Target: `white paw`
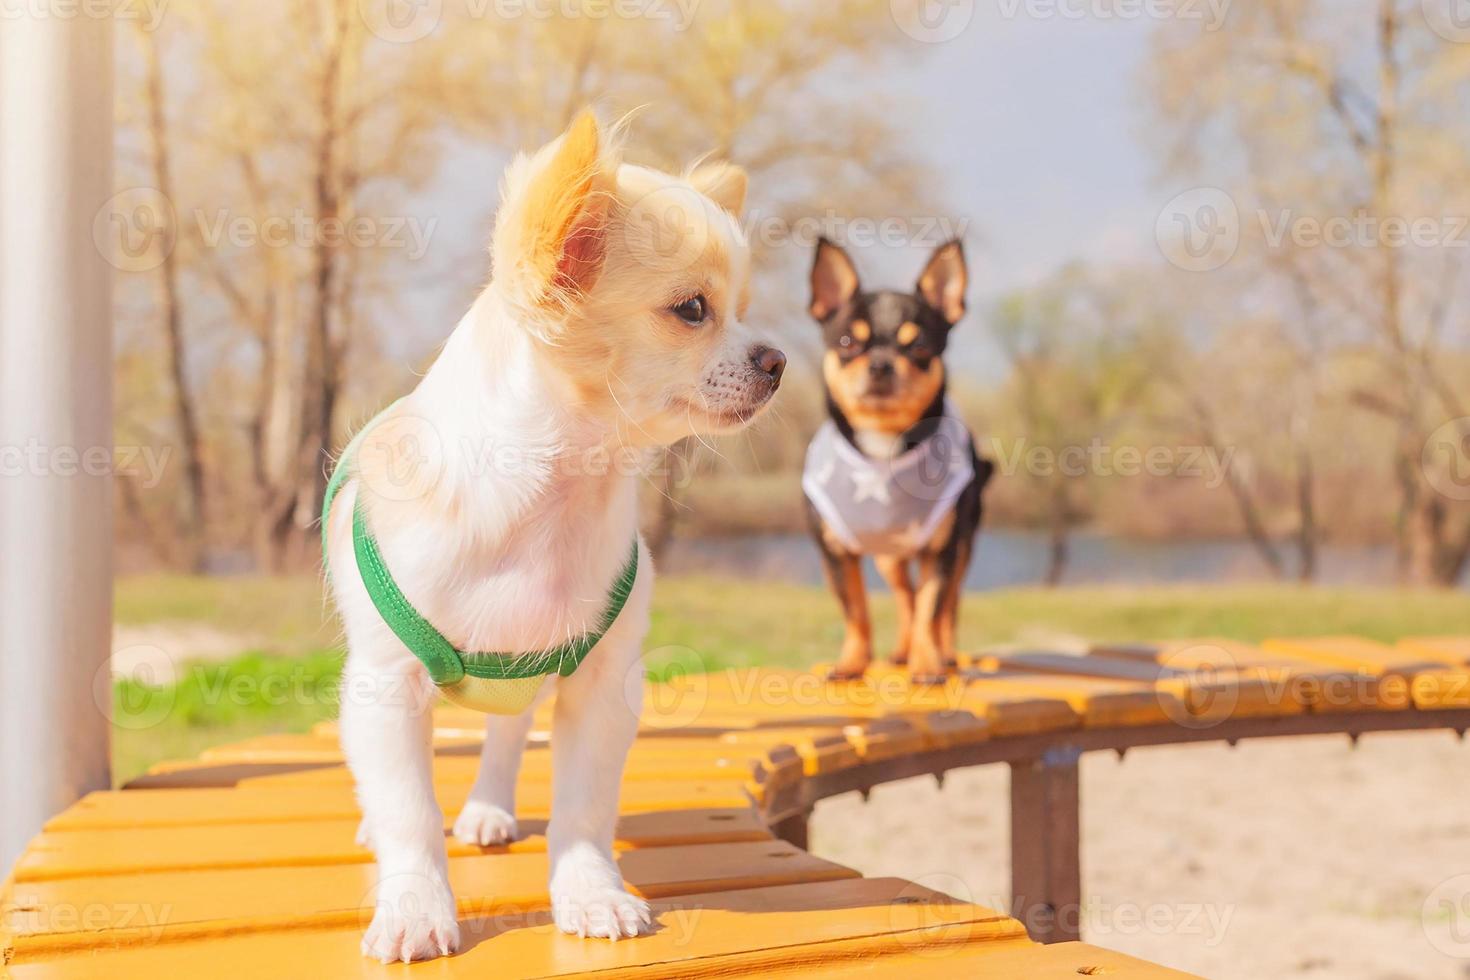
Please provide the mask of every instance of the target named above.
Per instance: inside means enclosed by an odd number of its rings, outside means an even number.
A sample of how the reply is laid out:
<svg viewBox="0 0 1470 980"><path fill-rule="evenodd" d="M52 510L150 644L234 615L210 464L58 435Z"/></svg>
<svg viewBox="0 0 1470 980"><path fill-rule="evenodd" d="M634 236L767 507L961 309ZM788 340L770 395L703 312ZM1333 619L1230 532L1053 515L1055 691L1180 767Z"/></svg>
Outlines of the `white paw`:
<svg viewBox="0 0 1470 980"><path fill-rule="evenodd" d="M556 924L561 931L584 938L605 938L615 940L649 933L653 931L652 915L648 903L628 893L620 887L596 886L588 889L552 894L552 911Z"/></svg>
<svg viewBox="0 0 1470 980"><path fill-rule="evenodd" d="M406 963L450 955L459 950L460 936L453 896L447 886L438 875L408 873L389 876L380 881L375 891L375 914L361 944L362 955L387 963L398 961Z"/></svg>
<svg viewBox="0 0 1470 980"><path fill-rule="evenodd" d="M494 804L473 800L469 800L453 824L454 837L465 844L484 846L509 844L518 838L518 827L515 817L504 809Z"/></svg>
<svg viewBox="0 0 1470 980"><path fill-rule="evenodd" d="M360 822L356 831L354 840L358 846L366 848L371 848L371 837L367 818L365 816Z"/></svg>

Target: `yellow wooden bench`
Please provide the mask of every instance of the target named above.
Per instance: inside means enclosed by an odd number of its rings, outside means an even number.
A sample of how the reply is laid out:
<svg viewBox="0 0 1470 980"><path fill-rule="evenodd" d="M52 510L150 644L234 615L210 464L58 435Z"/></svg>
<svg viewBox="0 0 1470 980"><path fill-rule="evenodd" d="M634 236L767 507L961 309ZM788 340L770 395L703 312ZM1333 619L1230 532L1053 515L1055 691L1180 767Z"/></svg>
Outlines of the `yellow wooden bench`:
<svg viewBox="0 0 1470 980"><path fill-rule="evenodd" d="M827 684L815 673L759 669L691 676L650 688L645 723L627 764L616 848L626 879L659 910L659 932L615 945L562 936L548 923L544 832L549 811L549 712L543 709L530 737L517 797L523 839L503 848L448 845L467 949L450 960L411 967L378 965L360 957L357 940L371 910L372 855L353 841L358 815L332 723L304 735L266 736L208 750L197 759L162 763L121 791L90 794L52 819L19 860L4 887L0 926L6 973L17 978L229 975L328 978L346 975L525 976L900 976L1165 977L1182 975L1079 943L1078 757L1089 750L1299 734L1470 727L1470 641L1454 638L1409 639L1392 646L1342 637L1268 640L1257 647L1217 640L1099 648L1085 656L1023 651L969 658L961 674L942 687L913 689L901 672L877 667L862 683ZM807 817L819 799L897 779L996 761L1011 766L1013 904L1006 914L956 900L911 882L862 877L805 852ZM444 707L435 716L435 785L449 824L474 780L481 718Z"/></svg>

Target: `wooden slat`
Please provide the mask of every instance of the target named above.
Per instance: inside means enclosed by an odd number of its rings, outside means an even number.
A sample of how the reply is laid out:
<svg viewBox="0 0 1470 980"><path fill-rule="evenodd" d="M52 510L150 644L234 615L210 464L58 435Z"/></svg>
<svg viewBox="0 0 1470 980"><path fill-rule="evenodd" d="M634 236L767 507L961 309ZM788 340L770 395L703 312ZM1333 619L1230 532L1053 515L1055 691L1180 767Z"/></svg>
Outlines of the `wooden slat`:
<svg viewBox="0 0 1470 980"><path fill-rule="evenodd" d="M373 908L376 870L365 865L253 868L139 874L33 883L19 886L4 916L18 956L35 952L86 949L105 931L111 944L155 943L234 934L357 925ZM781 841L772 841L647 849L623 854L618 862L630 888L647 898L858 877L855 871L814 857ZM546 854L526 853L451 858L448 871L461 916L475 918L513 915L548 908ZM92 909L85 923L57 914L57 909Z"/></svg>
<svg viewBox="0 0 1470 980"><path fill-rule="evenodd" d="M359 820L355 819L248 825L229 824L77 830L41 834L14 867L17 882L159 871L370 863L372 852L354 843ZM672 810L622 815L617 824L615 846L620 850L695 844L769 840L772 836L752 809ZM518 822L522 838L507 846L486 848L461 843L450 835L447 840L449 856L467 856L497 851L537 852L546 850L546 818L522 818Z"/></svg>
<svg viewBox="0 0 1470 980"><path fill-rule="evenodd" d="M1441 658L1455 666L1463 666L1470 665L1470 637L1416 637L1399 640L1397 644L1398 648L1412 655L1423 657Z"/></svg>
<svg viewBox="0 0 1470 980"><path fill-rule="evenodd" d="M1153 660L1098 656L1078 656L1038 651L991 655L980 661L986 669L1008 669L1041 673L1147 683L1159 690L1172 694L1187 709L1188 717L1178 720L1191 725L1215 724L1226 720L1299 714L1307 709L1304 700L1291 696L1285 685L1273 683L1269 677L1204 660L1198 661L1194 667L1168 666Z"/></svg>
<svg viewBox="0 0 1470 980"><path fill-rule="evenodd" d="M368 978L416 975L475 978L508 976L628 978L711 976L732 977L788 977L863 965L883 956L975 946L1005 950L1024 942L1024 929L1011 918L896 879L854 879L693 895L653 902L660 929L652 935L617 943L560 935L542 910L461 921L465 951L427 966L381 965L361 957L358 925L325 931L242 931L198 940L93 948L85 955L18 954L10 966L14 980L115 980L119 977L211 977L226 967L232 975L312 980L350 975Z"/></svg>
<svg viewBox="0 0 1470 980"><path fill-rule="evenodd" d="M846 964L831 971L815 971L811 975L817 977L842 977L854 980L913 980L924 977L1021 978L1028 980L1076 980L1080 977L1101 976L1119 980L1200 980L1194 975L1152 964L1120 953L1078 942L1038 946L1017 944L937 950L919 949L911 953L880 958L861 964Z"/></svg>
<svg viewBox="0 0 1470 980"><path fill-rule="evenodd" d="M1311 638L1267 638L1260 646L1266 653L1279 653L1299 659L1374 675L1411 676L1415 673L1452 666L1452 658L1416 650L1406 650L1351 636Z"/></svg>
<svg viewBox="0 0 1470 980"><path fill-rule="evenodd" d="M976 688L1001 694L1024 697L1050 698L1066 702L1082 719L1085 727L1121 727L1167 723L1171 717L1185 714L1185 708L1174 693L1155 689L1152 685L1079 677L1064 677L1008 671L971 673Z"/></svg>
<svg viewBox="0 0 1470 980"><path fill-rule="evenodd" d="M841 725L825 726L785 726L724 732L716 737L720 744L736 747L759 747L777 745L790 745L802 760L804 775L812 776L833 772L860 764L861 760L857 748L844 736Z"/></svg>
<svg viewBox="0 0 1470 980"><path fill-rule="evenodd" d="M294 822L314 820L356 820L360 813L349 786L304 786L300 787L131 790L90 794L47 823L46 831L82 829ZM630 782L621 790L622 813L685 809L736 808L749 804L749 796L741 785L729 782ZM542 783L521 783L517 797L517 815L544 817L550 814L550 787ZM458 782L435 787L448 823L463 805L470 786Z"/></svg>
<svg viewBox="0 0 1470 980"><path fill-rule="evenodd" d="M1233 672L1263 680L1270 699L1294 703L1312 712L1321 714L1403 709L1411 703L1406 683L1401 680L1385 683L1378 675L1358 672L1350 666L1304 659L1278 649L1269 650L1236 641L1219 639L1177 640L1157 645L1098 645L1090 651L1094 656L1148 662L1179 670Z"/></svg>
<svg viewBox="0 0 1470 980"><path fill-rule="evenodd" d="M763 766L770 771L766 780L774 778L785 764L769 758L769 748L744 752L707 739L671 739L640 742L629 755L625 772L628 779L744 780L753 776L752 767ZM278 737L272 736L214 748L200 756L203 766L250 764L271 765L300 764L299 772L265 772L259 782L315 784L325 782L350 784L352 779L338 747L329 740L313 736ZM479 770L479 743L464 743L437 750L434 762L435 782L473 782ZM543 745L526 749L520 770L529 781L551 781L551 752ZM135 788L166 785L184 769L176 768L137 780Z"/></svg>

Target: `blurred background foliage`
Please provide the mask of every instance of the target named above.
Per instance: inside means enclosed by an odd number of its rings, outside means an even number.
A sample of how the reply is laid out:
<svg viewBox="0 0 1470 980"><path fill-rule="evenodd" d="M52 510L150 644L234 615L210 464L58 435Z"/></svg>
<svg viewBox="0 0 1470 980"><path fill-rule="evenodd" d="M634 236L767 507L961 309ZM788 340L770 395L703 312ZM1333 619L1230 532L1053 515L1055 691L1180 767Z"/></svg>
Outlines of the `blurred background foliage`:
<svg viewBox="0 0 1470 980"><path fill-rule="evenodd" d="M328 458L357 424L407 388L452 325L433 311L464 309L489 266L478 245L449 255L434 222L462 220L488 242L498 171L509 153L553 136L586 102L610 119L633 113L632 160L678 169L704 153L733 159L752 172L751 233L758 260L755 318L781 326L794 363L777 411L755 431L711 446L677 446L649 480L646 529L660 553L677 541L800 532L799 473L805 443L822 420L816 335L804 315L809 244L773 231L810 218L840 239L844 220L900 216L914 229L945 216L944 180L985 180L980 161L938 160L904 130L913 107L887 74L934 52L896 29L890 0L702 0L686 25L673 18L485 17L485 5L446 4L436 29L410 44L374 35L355 0L260 0L245 17L220 0L174 0L157 30L124 32L120 50L118 186L154 188L169 203L155 258L120 280L117 443L169 449L160 482L125 472L118 486L124 569L299 573L315 564L314 527ZM1183 19L1158 21L1135 91L1159 174L1227 188L1241 214L1238 254L1206 276L1154 256L1065 263L1027 287L973 301L969 337L984 333L995 363L954 372L951 393L1003 467L990 495L990 526L1025 531L1044 555L1037 581L1065 582L1077 533L1157 541L1240 540L1265 576L1317 579L1325 546L1375 546L1391 554L1392 580L1434 586L1461 581L1470 551L1470 503L1436 491L1464 460L1425 452L1434 433L1470 413L1463 247L1388 248L1378 239L1325 248L1277 240L1257 213L1361 220L1470 214L1470 45L1443 43L1415 2L1268 0L1234 6L1220 31ZM1112 452L1191 447L1231 461L1218 482L1170 472L1126 478L1031 465L1026 450L1085 447L1101 440ZM299 215L314 228L366 217L377 238L347 244L309 233L270 246L230 230ZM428 256L382 239L407 220L431 236ZM975 225L966 236L1004 247L1008 229ZM965 100L962 87L925 98ZM465 162L485 168L467 188Z"/></svg>

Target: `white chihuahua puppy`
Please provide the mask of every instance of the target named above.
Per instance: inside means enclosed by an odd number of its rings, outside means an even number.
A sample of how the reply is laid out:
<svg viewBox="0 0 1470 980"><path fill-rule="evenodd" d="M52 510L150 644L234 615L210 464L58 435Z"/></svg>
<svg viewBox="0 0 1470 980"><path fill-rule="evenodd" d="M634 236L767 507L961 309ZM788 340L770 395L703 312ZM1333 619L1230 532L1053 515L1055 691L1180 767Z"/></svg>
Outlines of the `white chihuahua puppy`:
<svg viewBox="0 0 1470 980"><path fill-rule="evenodd" d="M492 277L418 386L374 423L371 436L344 459L345 482L329 506L324 536L333 589L349 646L340 711L342 740L363 813L362 837L377 857L376 912L363 941L364 954L386 961L427 959L457 951L460 936L448 877L443 814L433 794L430 711L440 690L364 585L359 537L368 533L407 603L457 650L535 654L589 635L602 637L573 672L541 687L538 698L556 689L553 730L554 812L548 829L552 915L563 932L616 939L651 929L648 905L627 893L611 850L624 762L638 725L641 645L647 628L653 574L644 547L635 548L638 469L625 460L688 435L735 430L761 412L778 387L785 358L743 323L749 300L749 253L737 222L747 188L744 172L725 164L703 165L682 178L622 163L617 139L585 112L561 137L508 169L494 235ZM479 775L452 829L458 840L481 845L504 844L517 837L514 797L520 758L532 719L532 704L517 714L488 716ZM609 602L610 591L636 567L636 579L621 609Z"/></svg>

